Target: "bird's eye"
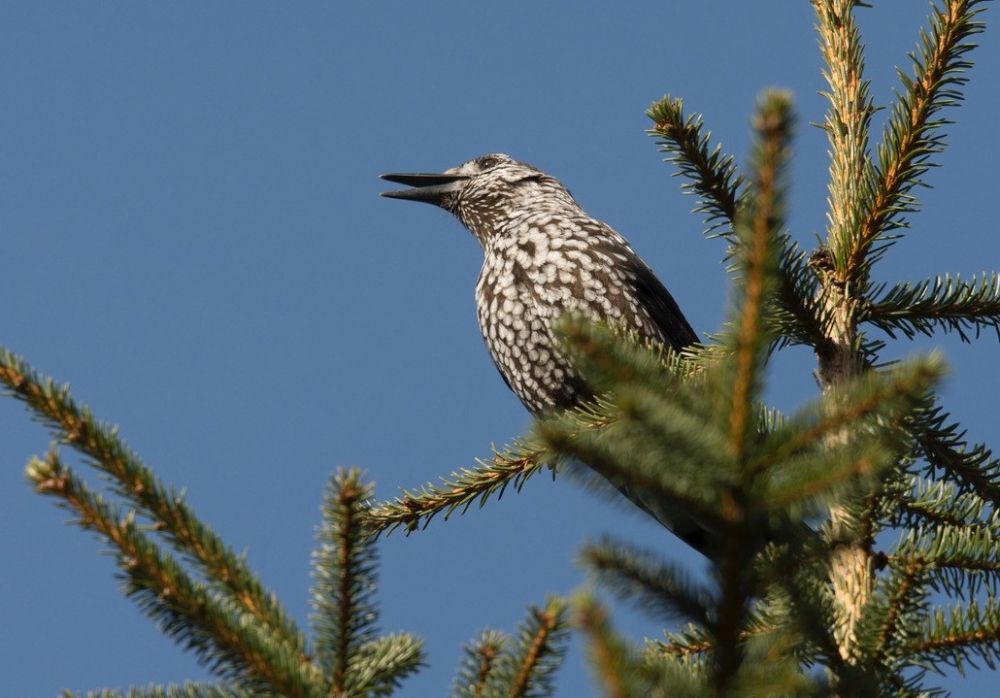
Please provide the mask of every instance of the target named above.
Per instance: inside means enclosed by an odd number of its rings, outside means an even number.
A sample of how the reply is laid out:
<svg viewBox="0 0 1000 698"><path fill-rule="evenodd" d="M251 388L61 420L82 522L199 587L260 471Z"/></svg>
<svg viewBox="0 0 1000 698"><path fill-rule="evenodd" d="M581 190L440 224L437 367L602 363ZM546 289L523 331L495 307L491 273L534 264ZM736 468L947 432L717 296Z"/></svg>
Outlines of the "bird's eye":
<svg viewBox="0 0 1000 698"><path fill-rule="evenodd" d="M499 164L499 159L493 156L485 156L479 159L478 164L481 170L485 170L493 168Z"/></svg>

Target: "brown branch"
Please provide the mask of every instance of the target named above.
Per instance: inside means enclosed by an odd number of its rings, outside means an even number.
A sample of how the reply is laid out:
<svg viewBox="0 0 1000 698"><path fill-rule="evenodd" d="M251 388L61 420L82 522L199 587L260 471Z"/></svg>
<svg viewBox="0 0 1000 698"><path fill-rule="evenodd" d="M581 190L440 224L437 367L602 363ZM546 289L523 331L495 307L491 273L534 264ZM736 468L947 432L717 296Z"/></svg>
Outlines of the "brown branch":
<svg viewBox="0 0 1000 698"><path fill-rule="evenodd" d="M982 628L961 632L951 633L944 637L930 638L907 644L900 650L909 655L927 654L936 650L947 649L958 647L965 649L972 645L1000 642L1000 623L996 623L991 627Z"/></svg>
<svg viewBox="0 0 1000 698"><path fill-rule="evenodd" d="M578 604L576 622L584 630L590 641L590 658L603 682L605 694L611 698L629 698L630 694L627 683L621 673L629 669L621 665L620 647L614 647L614 638L604 609L592 598L585 598Z"/></svg>
<svg viewBox="0 0 1000 698"><path fill-rule="evenodd" d="M355 608L355 599L352 592L353 568L352 554L354 550L352 543L354 530L361 524L355 518L355 505L365 493L355 480L348 478L341 481L336 498L336 505L341 514L337 529L339 562L337 570L339 575L337 597L337 627L336 648L333 658L333 673L329 693L330 698L345 695L348 665L351 658L352 620Z"/></svg>
<svg viewBox="0 0 1000 698"><path fill-rule="evenodd" d="M499 650L495 645L489 644L485 644L478 649L480 662L476 677L476 682L473 688L473 693L476 698L483 698L486 694L486 686L489 675L494 665L494 662L499 654Z"/></svg>
<svg viewBox="0 0 1000 698"><path fill-rule="evenodd" d="M872 662L876 665L880 665L885 659L890 642L893 638L897 628L897 624L902 617L903 607L907 597L918 579L924 572L926 568L926 562L918 556L910 556L901 567L895 567L901 574L898 586L889 601L886 617L882 624L878 635L877 648L872 657Z"/></svg>
<svg viewBox="0 0 1000 698"><path fill-rule="evenodd" d="M773 90L762 97L755 117L756 147L753 195L749 210L748 231L741 235L741 266L743 274L742 302L736 322L737 327L734 352L735 374L732 386L732 401L729 413L729 455L739 463L744 459L750 418L753 409L756 375L765 341L762 335L762 312L769 293L777 261L774 256L781 219L782 196L781 177L786 158L792 120L790 97Z"/></svg>
<svg viewBox="0 0 1000 698"><path fill-rule="evenodd" d="M510 693L510 698L519 698L525 695L529 686L530 677L535 668L551 634L559 624L559 615L551 610L544 610L532 609L539 626L533 637L513 683Z"/></svg>

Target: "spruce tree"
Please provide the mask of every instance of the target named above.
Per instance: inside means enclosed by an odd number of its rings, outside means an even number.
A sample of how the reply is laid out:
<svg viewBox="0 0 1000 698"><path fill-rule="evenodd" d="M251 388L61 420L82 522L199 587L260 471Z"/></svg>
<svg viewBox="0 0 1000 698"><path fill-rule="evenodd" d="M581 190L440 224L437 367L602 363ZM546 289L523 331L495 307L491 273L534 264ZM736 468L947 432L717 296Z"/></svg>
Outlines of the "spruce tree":
<svg viewBox="0 0 1000 698"><path fill-rule="evenodd" d="M465 648L453 687L454 696L551 696L570 624L586 636L595 679L608 696L935 695L934 672L1000 661L1000 463L985 445L970 443L934 391L945 365L937 353L888 362L887 341L951 331L970 342L986 329L1000 333L1000 275L875 283L871 272L901 238L919 205L915 195L942 148L947 109L958 105L985 0L944 0L933 9L874 152L869 144L874 104L864 72L863 47L855 19L858 0L813 0L825 70L830 160L826 238L817 249L805 250L786 226L787 169L795 122L790 95L773 89L762 94L753 117L754 147L745 169L713 143L700 116L686 114L682 100L668 96L649 107L650 131L709 224L708 237L721 241L733 281L729 317L711 340L680 355L641 342L621 329L566 316L559 327L564 349L600 398L578 410L542 415L522 439L472 467L388 501L373 502L373 487L356 469L335 472L323 503L313 568L311 634L300 629L242 559L199 519L176 490L161 483L110 427L99 422L68 393L9 352L0 353L0 383L54 431L58 446L28 463L27 477L38 492L55 498L83 529L99 534L113 552L125 592L168 635L208 666L218 682L95 691L94 696L388 696L426 660L419 640L409 633L382 634L376 600L378 537L394 530L418 531L433 519L485 503L548 467L599 491L609 482L622 485L647 507L682 510L715 534L706 550L711 572L704 580L652 551L610 537L585 545L579 559L599 586L663 623L666 637L640 645L617 632L602 601L588 590L532 607L515 636L487 629ZM808 346L816 356L819 393L813 402L787 416L762 403L772 355L794 345ZM109 482L107 494L95 492L61 456L63 447L74 449Z"/></svg>

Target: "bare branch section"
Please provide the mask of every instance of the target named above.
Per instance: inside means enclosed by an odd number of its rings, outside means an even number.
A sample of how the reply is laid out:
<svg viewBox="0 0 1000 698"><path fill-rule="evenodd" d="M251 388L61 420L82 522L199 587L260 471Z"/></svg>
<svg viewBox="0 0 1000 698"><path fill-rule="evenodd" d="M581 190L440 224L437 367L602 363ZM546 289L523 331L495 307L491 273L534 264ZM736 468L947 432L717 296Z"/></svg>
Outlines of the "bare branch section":
<svg viewBox="0 0 1000 698"><path fill-rule="evenodd" d="M21 400L45 423L55 430L64 441L92 460L95 467L111 476L117 492L133 502L141 512L151 518L160 532L182 553L191 557L211 583L230 596L245 610L277 632L305 658L307 652L303 634L285 612L274 595L264 587L242 559L226 546L220 538L197 518L178 493L160 483L153 473L123 442L114 429L98 422L87 409L77 405L69 395L68 388L56 386L51 379L41 378L24 362L5 350L0 349L0 383L16 398Z"/></svg>

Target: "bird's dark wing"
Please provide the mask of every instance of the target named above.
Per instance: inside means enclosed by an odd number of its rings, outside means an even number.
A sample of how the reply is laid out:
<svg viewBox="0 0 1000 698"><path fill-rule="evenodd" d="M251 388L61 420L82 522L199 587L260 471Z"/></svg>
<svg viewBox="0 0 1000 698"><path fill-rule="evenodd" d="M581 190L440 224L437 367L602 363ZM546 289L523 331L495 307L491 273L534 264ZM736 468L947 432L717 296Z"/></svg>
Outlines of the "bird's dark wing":
<svg viewBox="0 0 1000 698"><path fill-rule="evenodd" d="M697 342L698 337L685 317L674 299L648 266L637 257L633 261L632 270L635 279L634 286L637 299L673 349L678 350Z"/></svg>
<svg viewBox="0 0 1000 698"><path fill-rule="evenodd" d="M591 219L589 223L592 230L590 242L591 246L616 261L607 271L617 276L620 281L631 287L633 299L646 317L638 319L641 324L651 323L660 337L649 337L662 341L673 349L678 350L698 342L698 337L672 296L650 268L631 248L625 240L607 224Z"/></svg>

